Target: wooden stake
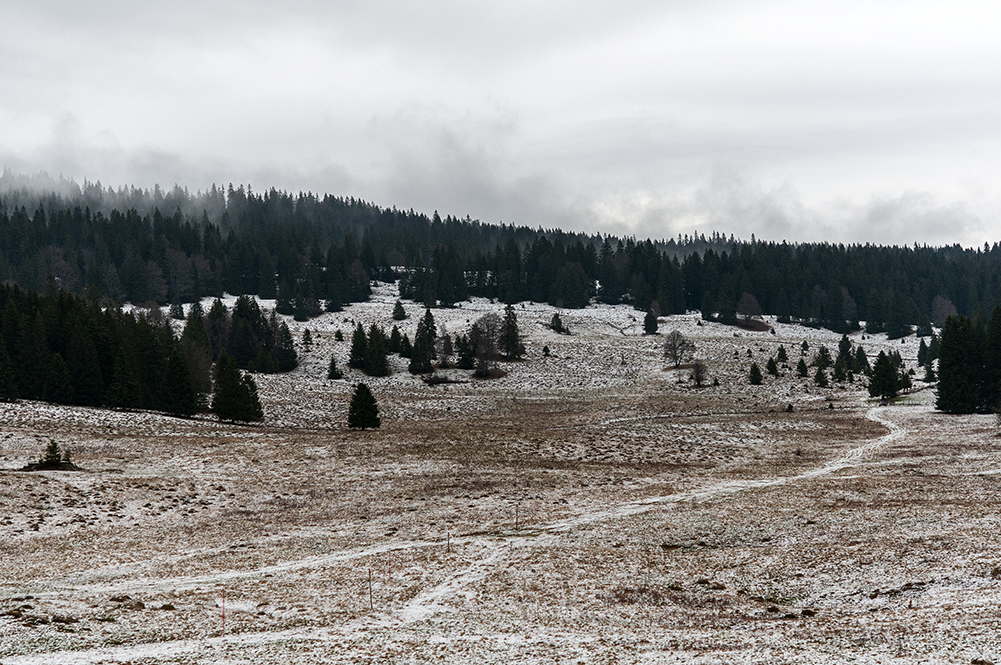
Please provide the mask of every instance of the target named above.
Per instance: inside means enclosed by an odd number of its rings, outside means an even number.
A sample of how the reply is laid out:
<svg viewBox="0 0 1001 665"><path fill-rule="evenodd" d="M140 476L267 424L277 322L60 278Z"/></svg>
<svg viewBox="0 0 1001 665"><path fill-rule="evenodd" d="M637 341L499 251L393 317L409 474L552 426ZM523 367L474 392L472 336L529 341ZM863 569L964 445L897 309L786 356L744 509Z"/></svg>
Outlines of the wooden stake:
<svg viewBox="0 0 1001 665"><path fill-rule="evenodd" d="M516 504L516 520L515 531L519 530L519 526L520 522L519 517L520 517L519 512L520 504Z"/></svg>
<svg viewBox="0 0 1001 665"><path fill-rule="evenodd" d="M447 532L447 553L450 553L450 532Z"/></svg>
<svg viewBox="0 0 1001 665"><path fill-rule="evenodd" d="M372 588L372 572L370 567L368 570L368 590L370 605L370 612L374 610Z"/></svg>
<svg viewBox="0 0 1001 665"><path fill-rule="evenodd" d="M222 636L224 637L226 633L226 590L223 586L222 593L223 591L222 604Z"/></svg>

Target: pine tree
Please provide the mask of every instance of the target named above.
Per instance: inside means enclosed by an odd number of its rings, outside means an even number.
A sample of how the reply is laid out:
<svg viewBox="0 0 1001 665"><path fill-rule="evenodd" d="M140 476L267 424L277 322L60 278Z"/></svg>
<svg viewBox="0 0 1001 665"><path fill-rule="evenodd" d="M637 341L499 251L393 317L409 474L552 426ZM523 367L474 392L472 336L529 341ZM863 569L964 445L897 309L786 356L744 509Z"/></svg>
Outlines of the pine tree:
<svg viewBox="0 0 1001 665"><path fill-rule="evenodd" d="M397 325L394 324L392 328L387 346L388 353L399 353L401 348L402 336Z"/></svg>
<svg viewBox="0 0 1001 665"><path fill-rule="evenodd" d="M659 324L657 317L652 310L648 310L644 318L644 335L657 335Z"/></svg>
<svg viewBox="0 0 1001 665"><path fill-rule="evenodd" d="M562 334L570 332L565 328L558 312L553 314L550 324L550 328L555 332Z"/></svg>
<svg viewBox="0 0 1001 665"><path fill-rule="evenodd" d="M808 373L808 368L803 358L800 359L797 365L797 372L798 376L802 377L806 377Z"/></svg>
<svg viewBox="0 0 1001 665"><path fill-rule="evenodd" d="M828 378L824 369L818 367L818 368L814 376L814 381L817 386L825 388L829 386Z"/></svg>
<svg viewBox="0 0 1001 665"><path fill-rule="evenodd" d="M762 375L760 369L756 363L752 363L749 373L749 381L751 385L761 385L762 381Z"/></svg>
<svg viewBox="0 0 1001 665"><path fill-rule="evenodd" d="M872 371L868 361L867 355L862 347L858 345L852 366L852 372L859 373L870 375Z"/></svg>
<svg viewBox="0 0 1001 665"><path fill-rule="evenodd" d="M353 333L352 337L351 350L348 365L353 368L362 370L365 366L365 361L367 353L367 343L368 341L361 323L358 323Z"/></svg>
<svg viewBox="0 0 1001 665"><path fill-rule="evenodd" d="M778 369L776 361L774 358L769 358L766 364L766 369L767 373L773 376L778 376Z"/></svg>
<svg viewBox="0 0 1001 665"><path fill-rule="evenodd" d="M784 363L788 361L787 353L783 345L779 345L777 353L777 360Z"/></svg>
<svg viewBox="0 0 1001 665"><path fill-rule="evenodd" d="M381 423L378 406L375 397L365 383L359 383L353 393L348 412L348 426L352 428L379 428Z"/></svg>

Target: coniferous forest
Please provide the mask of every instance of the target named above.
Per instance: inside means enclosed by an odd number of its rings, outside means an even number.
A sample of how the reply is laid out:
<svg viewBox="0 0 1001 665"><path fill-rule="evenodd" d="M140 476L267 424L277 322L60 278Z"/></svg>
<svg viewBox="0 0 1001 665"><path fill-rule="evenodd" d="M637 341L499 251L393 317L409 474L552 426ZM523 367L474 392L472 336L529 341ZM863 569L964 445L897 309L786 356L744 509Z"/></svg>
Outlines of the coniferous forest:
<svg viewBox="0 0 1001 665"><path fill-rule="evenodd" d="M176 186L170 192L62 182L45 194L7 171L0 180L0 312L0 398L23 397L72 404L154 409L185 415L231 399L210 396L221 357L227 371L284 372L297 366L290 330L274 312L263 312L252 297L240 297L231 313L217 300L207 313L191 305L183 334L178 339L152 306L169 304L183 316L182 304L225 293L276 300L276 312L303 320L369 298L371 280L399 281L401 295L431 307L448 307L473 295L510 303L529 300L578 309L595 299L608 304L627 303L651 316L700 310L702 317L735 324L768 313L783 321L849 332L864 324L868 333L886 332L891 339L943 326L940 409L957 412L992 410L998 405L997 380L956 379L993 363L995 341L981 323L1001 300L1001 243L981 248L855 245L746 241L713 233L653 241L499 224L386 208L351 198L233 187L192 194ZM125 313L117 306L128 302L146 307ZM964 389L977 395L954 396L951 382ZM962 346L961 363L949 355L954 345ZM256 400L256 386L240 388ZM252 404L239 413L259 413Z"/></svg>
<svg viewBox="0 0 1001 665"><path fill-rule="evenodd" d="M628 302L639 310L667 314L698 310L706 317L727 321L758 312L845 332L864 320L868 331L898 337L956 314L986 318L1001 297L1001 244L981 248L853 245L744 241L714 233L653 241L499 224L386 208L350 198L229 187L192 194L177 187L172 190L111 189L87 183L65 194L41 194L26 188L7 188L0 198L0 281L41 292L53 283L69 291L118 302L183 303L225 292L278 299L278 311L301 320L368 298L370 279L400 280L402 296L433 306L448 306L473 294L509 302L531 300L569 308L584 307L593 296L606 303Z"/></svg>

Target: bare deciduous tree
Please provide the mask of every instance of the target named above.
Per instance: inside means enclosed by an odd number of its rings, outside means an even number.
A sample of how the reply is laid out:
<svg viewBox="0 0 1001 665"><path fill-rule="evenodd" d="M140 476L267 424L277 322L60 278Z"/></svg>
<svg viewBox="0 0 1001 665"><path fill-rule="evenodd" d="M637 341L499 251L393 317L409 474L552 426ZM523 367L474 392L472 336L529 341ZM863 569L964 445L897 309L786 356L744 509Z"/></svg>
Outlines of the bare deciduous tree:
<svg viewBox="0 0 1001 665"><path fill-rule="evenodd" d="M696 387L701 387L707 378L707 365L701 360L695 360L692 364L690 375Z"/></svg>
<svg viewBox="0 0 1001 665"><path fill-rule="evenodd" d="M681 363L695 351L695 345L677 330L674 330L666 336L664 347L664 355L667 360L673 363L675 368L679 367Z"/></svg>

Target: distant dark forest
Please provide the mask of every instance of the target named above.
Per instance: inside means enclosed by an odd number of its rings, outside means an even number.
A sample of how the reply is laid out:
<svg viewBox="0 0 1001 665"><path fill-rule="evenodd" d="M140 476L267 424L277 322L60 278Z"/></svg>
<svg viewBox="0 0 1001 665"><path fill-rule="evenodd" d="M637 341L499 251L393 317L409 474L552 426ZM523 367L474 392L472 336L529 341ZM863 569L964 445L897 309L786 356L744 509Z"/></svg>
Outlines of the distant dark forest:
<svg viewBox="0 0 1001 665"><path fill-rule="evenodd" d="M508 301L532 300L569 308L583 307L594 297L605 303L628 303L640 310L664 314L700 310L705 317L727 321L762 313L840 331L853 330L862 319L870 332L886 331L893 337L942 324L949 313L986 318L1001 299L1001 244L981 248L854 245L745 241L715 233L651 241L500 224L386 208L351 198L233 187L194 194L177 187L169 191L103 188L99 183L74 184L61 181L46 194L19 185L18 177L6 172L0 181L0 280L42 293L56 286L91 298L117 302L176 304L226 292L278 299L279 312L306 318L369 298L371 280L400 281L402 295L432 306L449 306L472 295Z"/></svg>

